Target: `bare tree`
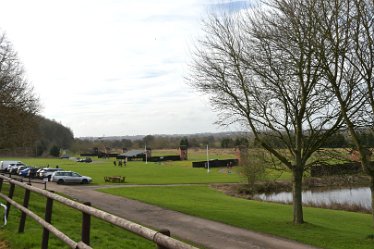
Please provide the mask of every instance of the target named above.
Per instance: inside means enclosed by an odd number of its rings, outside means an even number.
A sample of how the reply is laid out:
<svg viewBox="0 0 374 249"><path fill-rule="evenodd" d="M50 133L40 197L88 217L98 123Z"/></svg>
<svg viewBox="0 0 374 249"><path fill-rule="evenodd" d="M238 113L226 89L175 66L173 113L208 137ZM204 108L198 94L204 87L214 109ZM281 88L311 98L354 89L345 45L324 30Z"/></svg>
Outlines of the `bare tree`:
<svg viewBox="0 0 374 249"><path fill-rule="evenodd" d="M240 160L239 160L241 168L240 169L241 174L242 174L247 182L249 189L249 193L253 196L256 192L256 183L260 181L265 179L265 172L268 167L269 163L266 157L267 157L266 153L263 149L253 148L250 149L246 147L241 147L240 150Z"/></svg>
<svg viewBox="0 0 374 249"><path fill-rule="evenodd" d="M374 166L368 155L368 150L365 146L365 143L360 135L360 128L373 128L374 114L374 21L374 2L367 0L346 0L324 1L320 0L313 17L319 22L319 30L317 35L314 40L315 46L318 47L318 55L322 62L323 73L328 83L326 91L331 90L334 94L339 105L344 121L346 127L350 134L350 137L355 148L359 153L363 171L371 177L372 215L374 224Z"/></svg>
<svg viewBox="0 0 374 249"><path fill-rule="evenodd" d="M324 79L320 73L320 62L315 55L315 48L310 39L316 32L316 23L311 14L314 8L301 0L275 0L269 1L258 9L243 15L236 14L219 16L213 15L205 24L205 36L198 43L196 47L190 75L188 79L193 87L209 95L212 105L220 114L220 124L239 122L250 130L259 144L273 155L293 173L293 223L299 224L304 222L302 204L302 181L304 172L313 162L311 161L313 153L318 150L326 139L339 129L341 122L339 109L335 108L335 104L331 93L324 91ZM269 141L275 140L282 145L281 148L274 148Z"/></svg>
<svg viewBox="0 0 374 249"><path fill-rule="evenodd" d="M30 143L34 129L35 121L35 115L39 109L39 103L38 98L34 95L33 90L29 83L25 80L23 68L14 50L4 34L0 34L0 117L1 121L0 130L0 147L7 147L22 146L26 143Z"/></svg>

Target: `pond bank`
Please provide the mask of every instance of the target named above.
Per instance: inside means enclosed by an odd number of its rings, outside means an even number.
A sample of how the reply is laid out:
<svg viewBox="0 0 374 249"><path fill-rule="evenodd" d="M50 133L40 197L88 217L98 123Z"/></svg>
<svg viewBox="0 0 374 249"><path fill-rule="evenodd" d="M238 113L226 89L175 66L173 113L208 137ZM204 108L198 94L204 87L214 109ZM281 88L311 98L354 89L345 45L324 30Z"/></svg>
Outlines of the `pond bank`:
<svg viewBox="0 0 374 249"><path fill-rule="evenodd" d="M347 201L344 200L344 195L352 195L352 191L366 192L370 190L364 188L368 187L370 182L370 178L362 175L354 175L350 176L339 176L316 178L306 178L303 182L303 196L305 196L304 206L309 206L332 209L359 212L370 213L371 210L366 201L349 202L354 198L347 196ZM292 183L289 181L270 181L266 182L259 182L255 184L253 192L248 184L238 184L234 185L230 184L222 184L212 185L212 187L228 195L240 198L287 203L292 203ZM332 196L327 201L324 195Z"/></svg>

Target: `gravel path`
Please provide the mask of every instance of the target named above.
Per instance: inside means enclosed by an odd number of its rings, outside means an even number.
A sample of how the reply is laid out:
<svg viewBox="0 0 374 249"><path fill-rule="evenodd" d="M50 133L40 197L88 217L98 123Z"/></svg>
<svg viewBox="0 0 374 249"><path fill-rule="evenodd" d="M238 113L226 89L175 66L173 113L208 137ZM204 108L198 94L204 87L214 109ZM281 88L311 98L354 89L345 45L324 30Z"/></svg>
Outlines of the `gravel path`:
<svg viewBox="0 0 374 249"><path fill-rule="evenodd" d="M171 232L172 236L192 243L202 248L227 249L311 249L316 248L273 236L242 229L216 222L199 218L136 201L95 191L95 190L104 186L58 185L54 183L47 183L47 189L67 195L80 202L91 202L93 206L110 213L143 225L158 230L164 228L168 228Z"/></svg>

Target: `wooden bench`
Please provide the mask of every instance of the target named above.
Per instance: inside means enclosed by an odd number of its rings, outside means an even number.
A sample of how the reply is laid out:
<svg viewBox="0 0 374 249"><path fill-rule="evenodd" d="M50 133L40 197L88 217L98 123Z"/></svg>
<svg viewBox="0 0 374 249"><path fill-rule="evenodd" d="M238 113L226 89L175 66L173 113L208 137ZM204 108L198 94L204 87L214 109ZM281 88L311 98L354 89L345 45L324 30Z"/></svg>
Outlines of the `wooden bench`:
<svg viewBox="0 0 374 249"><path fill-rule="evenodd" d="M120 183L124 183L125 181L125 176L104 176L104 181L107 182Z"/></svg>

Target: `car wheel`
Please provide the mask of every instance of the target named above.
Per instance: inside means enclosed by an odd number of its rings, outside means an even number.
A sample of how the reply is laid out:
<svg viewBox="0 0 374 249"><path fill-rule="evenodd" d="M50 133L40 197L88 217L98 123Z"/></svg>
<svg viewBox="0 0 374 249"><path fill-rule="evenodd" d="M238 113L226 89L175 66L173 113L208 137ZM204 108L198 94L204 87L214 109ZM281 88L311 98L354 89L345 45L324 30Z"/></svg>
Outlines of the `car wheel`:
<svg viewBox="0 0 374 249"><path fill-rule="evenodd" d="M63 184L64 182L64 180L60 179L57 181L57 184Z"/></svg>
<svg viewBox="0 0 374 249"><path fill-rule="evenodd" d="M88 184L88 180L87 179L83 179L82 182L82 184Z"/></svg>

